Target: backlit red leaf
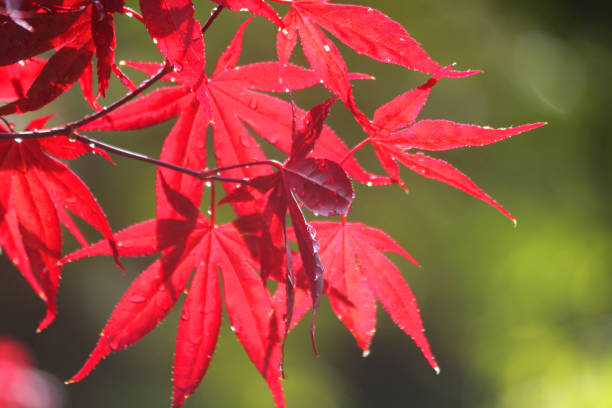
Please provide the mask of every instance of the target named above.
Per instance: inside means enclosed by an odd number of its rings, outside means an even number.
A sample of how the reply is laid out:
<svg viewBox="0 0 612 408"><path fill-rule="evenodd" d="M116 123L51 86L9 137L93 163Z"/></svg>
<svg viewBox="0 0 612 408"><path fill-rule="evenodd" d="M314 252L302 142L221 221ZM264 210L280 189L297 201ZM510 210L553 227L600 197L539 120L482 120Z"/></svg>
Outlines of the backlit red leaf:
<svg viewBox="0 0 612 408"><path fill-rule="evenodd" d="M112 232L104 214L86 185L65 165L47 155L43 144L36 140L0 140L0 190L7 193L0 195L0 243L9 257L20 270L30 285L47 304L47 314L39 326L40 331L53 321L56 312L55 299L59 283L61 250L61 235L60 224L64 224L83 245L87 243L66 210L82 219L96 229L112 243ZM54 138L55 150L61 152L62 145L71 152L73 143L64 138Z"/></svg>

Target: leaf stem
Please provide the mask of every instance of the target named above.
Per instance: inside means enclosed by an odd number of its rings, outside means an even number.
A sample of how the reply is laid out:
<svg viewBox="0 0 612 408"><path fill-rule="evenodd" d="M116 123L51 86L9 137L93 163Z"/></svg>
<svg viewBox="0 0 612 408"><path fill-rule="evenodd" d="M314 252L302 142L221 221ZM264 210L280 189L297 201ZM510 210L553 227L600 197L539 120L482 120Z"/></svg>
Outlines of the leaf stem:
<svg viewBox="0 0 612 408"><path fill-rule="evenodd" d="M210 189L210 194L211 198L210 205L210 214L211 218L210 221L212 226L214 227L215 225L215 185L216 184L212 183Z"/></svg>
<svg viewBox="0 0 612 408"><path fill-rule="evenodd" d="M370 142L370 138L368 137L359 143L350 150L342 159L339 164L342 165L346 160L360 149L366 145Z"/></svg>
<svg viewBox="0 0 612 408"><path fill-rule="evenodd" d="M0 116L0 121L1 119L3 123L4 122L8 130L9 129L10 131L14 130L14 128L13 124L2 116Z"/></svg>
<svg viewBox="0 0 612 408"><path fill-rule="evenodd" d="M144 18L139 13L132 9L124 6L122 10L122 13L126 15L128 17L133 17L137 19L139 21L144 24Z"/></svg>

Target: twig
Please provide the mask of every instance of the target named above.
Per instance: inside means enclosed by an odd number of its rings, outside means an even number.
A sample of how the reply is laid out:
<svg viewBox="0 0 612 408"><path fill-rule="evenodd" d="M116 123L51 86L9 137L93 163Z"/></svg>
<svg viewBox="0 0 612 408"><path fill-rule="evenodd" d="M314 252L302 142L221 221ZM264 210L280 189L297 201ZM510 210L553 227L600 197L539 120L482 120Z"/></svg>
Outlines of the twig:
<svg viewBox="0 0 612 408"><path fill-rule="evenodd" d="M63 126L44 130L39 130L19 132L0 132L0 140L13 139L19 138L24 139L58 136L62 135L66 136L70 136L80 127L104 116L120 107L142 93L165 75L172 71L172 66L167 60L165 65L154 75L141 83L136 90L130 92L111 104L98 111L84 117L76 121L71 122Z"/></svg>
<svg viewBox="0 0 612 408"><path fill-rule="evenodd" d="M205 23L201 30L201 31L203 35L208 29L220 13L224 8L223 6L219 5L212 11L210 16L206 22Z"/></svg>

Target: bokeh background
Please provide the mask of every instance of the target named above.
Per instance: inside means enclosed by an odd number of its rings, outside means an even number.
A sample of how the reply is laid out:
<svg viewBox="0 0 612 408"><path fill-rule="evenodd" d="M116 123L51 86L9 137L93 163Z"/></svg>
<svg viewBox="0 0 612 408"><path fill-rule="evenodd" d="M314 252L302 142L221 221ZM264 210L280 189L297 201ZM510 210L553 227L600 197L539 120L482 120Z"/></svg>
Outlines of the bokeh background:
<svg viewBox="0 0 612 408"><path fill-rule="evenodd" d="M486 73L462 80L442 80L433 91L421 118L437 118L500 127L538 121L548 121L548 126L494 145L437 154L462 170L517 217L518 228L492 208L452 188L405 171L403 175L411 191L407 196L398 186L375 188L356 186L357 197L350 218L386 230L423 265L419 270L399 257L393 257L416 294L430 343L443 372L437 377L411 342L380 309L371 356L364 358L325 300L318 318L319 359L312 355L305 323L297 327L288 341L286 397L289 408L318 407L612 407L612 228L611 205L612 147L610 128L612 58L609 13L597 2L502 0L429 1L363 0L362 4L380 9L401 23L442 65L457 61L459 69L482 68ZM33 332L43 313L43 306L8 259L0 257L0 335L9 335L30 347L39 368L65 381L84 363L116 301L150 259L126 260L127 274L123 276L110 259L85 260L65 267L59 294L59 315L55 323L41 335ZM84 382L64 387L65 407L168 407L171 393L171 365L179 307L162 325L133 348L106 359ZM115 168L99 159L83 158L72 164L101 202L115 230L154 215L154 167L119 159ZM272 407L272 398L226 323L221 332L219 345L206 378L184 407ZM341 46L352 71L372 73L379 79L356 84L357 101L368 114L394 96L423 82L427 76L368 60ZM118 15L118 59L161 60L140 23ZM273 59L275 27L257 17L247 32L241 63ZM171 122L146 131L98 135L106 141L156 156ZM247 14L223 13L206 36L209 69ZM59 112L52 125L81 117L88 110L76 88L44 112ZM364 137L344 108L337 103L328 122L350 146ZM296 93L298 104L307 108L323 99L327 93L321 89ZM367 168L378 170L372 150L366 149L358 154ZM205 20L213 3L197 2L197 15ZM125 90L115 82L109 100L120 96ZM11 118L23 126L31 116ZM66 235L67 251L77 245Z"/></svg>

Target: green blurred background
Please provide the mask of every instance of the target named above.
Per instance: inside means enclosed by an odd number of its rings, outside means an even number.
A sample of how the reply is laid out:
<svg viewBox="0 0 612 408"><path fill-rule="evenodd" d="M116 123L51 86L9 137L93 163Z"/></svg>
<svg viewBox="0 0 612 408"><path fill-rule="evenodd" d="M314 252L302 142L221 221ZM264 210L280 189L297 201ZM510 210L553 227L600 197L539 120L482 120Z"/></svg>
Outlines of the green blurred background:
<svg viewBox="0 0 612 408"><path fill-rule="evenodd" d="M462 192L404 171L410 194L397 187L370 188L356 186L357 197L350 218L386 230L423 265L419 270L404 260L393 256L416 295L430 343L443 372L437 377L412 342L379 309L377 330L370 357L364 358L346 329L338 322L325 300L318 318L319 359L312 356L305 324L298 326L288 341L286 396L289 408L313 407L612 407L612 220L610 212L611 141L609 127L612 61L610 25L605 8L594 2L504 0L428 1L368 0L360 3L381 10L401 23L441 65L457 61L459 69L480 68L486 73L462 80L442 80L435 88L420 118L440 118L499 127L538 121L548 121L548 126L495 145L437 154L463 171L518 218L518 228L493 209ZM43 305L5 257L1 257L0 334L10 335L31 347L40 368L64 380L76 372L94 346L97 336L123 291L151 259L126 260L127 274L122 276L110 259L85 260L65 267L58 300L60 310L56 322L40 335L33 332L43 313ZM168 407L171 393L171 365L179 307L160 327L133 348L108 358L83 382L65 387L67 407ZM83 158L70 165L86 180L109 216L112 227L117 229L154 216L154 169L148 165L119 159L115 168L99 159ZM226 323L222 329L218 348L206 378L184 407L272 407L271 395ZM368 60L341 46L352 71L372 73L379 79L356 84L357 101L368 114L394 96L423 82L427 76ZM161 60L139 23L118 15L118 59ZM275 27L257 17L248 29L241 63L273 59ZM146 131L98 136L115 144L156 156L170 123ZM246 14L223 13L206 36L209 70ZM59 111L52 124L62 124L88 112L76 88L44 112ZM351 146L364 136L343 107L336 104L328 123ZM325 90L296 93L297 102L305 108L324 99ZM365 149L358 155L369 170L379 170L371 149ZM198 2L197 13L203 20L210 11L210 2ZM110 99L120 96L125 90L114 82ZM77 245L66 235L67 251ZM13 119L23 126L31 116Z"/></svg>

